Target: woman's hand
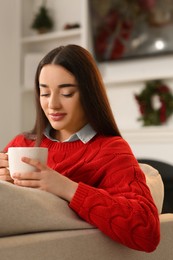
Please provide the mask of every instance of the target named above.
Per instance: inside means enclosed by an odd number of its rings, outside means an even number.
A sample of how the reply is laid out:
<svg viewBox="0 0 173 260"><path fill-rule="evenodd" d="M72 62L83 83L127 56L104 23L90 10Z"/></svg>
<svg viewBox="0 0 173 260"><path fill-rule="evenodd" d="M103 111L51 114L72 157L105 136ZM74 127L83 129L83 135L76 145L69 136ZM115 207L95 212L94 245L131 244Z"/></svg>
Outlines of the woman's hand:
<svg viewBox="0 0 173 260"><path fill-rule="evenodd" d="M76 183L45 165L36 160L25 157L24 158L23 156L22 161L31 165L35 167L37 171L25 173L15 173L13 176L14 180L14 184L21 186L35 188L49 192L58 196L70 202L78 186L78 184Z"/></svg>
<svg viewBox="0 0 173 260"><path fill-rule="evenodd" d="M5 153L0 153L0 180L7 181L13 183L13 180L10 175L8 168L9 164L8 163L8 155Z"/></svg>

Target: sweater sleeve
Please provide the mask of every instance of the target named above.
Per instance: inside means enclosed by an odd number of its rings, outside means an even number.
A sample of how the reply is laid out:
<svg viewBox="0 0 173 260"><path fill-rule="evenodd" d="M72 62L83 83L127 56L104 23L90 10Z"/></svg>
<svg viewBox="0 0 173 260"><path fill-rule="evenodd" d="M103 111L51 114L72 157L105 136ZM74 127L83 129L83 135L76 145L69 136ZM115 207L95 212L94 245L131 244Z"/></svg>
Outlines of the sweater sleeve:
<svg viewBox="0 0 173 260"><path fill-rule="evenodd" d="M29 139L25 138L26 137L22 134L16 136L4 147L3 152L7 152L9 147L25 147L34 146L34 140Z"/></svg>
<svg viewBox="0 0 173 260"><path fill-rule="evenodd" d="M112 153L111 156L104 155L104 163L100 166L100 170L104 176L97 187L92 187L80 182L77 190L69 206L78 213L77 214L88 222L100 229L104 233L114 240L131 248L142 251L151 252L155 250L160 240L160 226L158 212L145 181L145 177L132 153L124 151L126 152L117 153Z"/></svg>

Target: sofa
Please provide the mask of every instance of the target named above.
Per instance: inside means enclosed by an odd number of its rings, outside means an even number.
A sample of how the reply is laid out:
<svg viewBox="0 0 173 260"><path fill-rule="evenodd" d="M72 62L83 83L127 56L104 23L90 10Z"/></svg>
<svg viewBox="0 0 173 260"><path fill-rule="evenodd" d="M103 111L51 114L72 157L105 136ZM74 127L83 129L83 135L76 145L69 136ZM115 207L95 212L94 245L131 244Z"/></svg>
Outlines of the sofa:
<svg viewBox="0 0 173 260"><path fill-rule="evenodd" d="M158 160L149 158L138 158L138 162L142 163L143 164L148 164L158 170L161 176L164 186L164 200L163 202L162 213L173 213L173 205L172 200L173 202L173 164L166 162L162 160Z"/></svg>
<svg viewBox="0 0 173 260"><path fill-rule="evenodd" d="M150 166L145 164L140 164L145 174L147 183L149 187L154 200L158 209L161 227L161 240L159 245L155 251L151 253L147 253L134 250L117 243L106 236L97 229L79 218L68 206L67 202L49 193L35 189L18 187L10 183L0 181L0 260L7 260L71 260L122 260L126 259L131 260L171 260L173 256L173 249L172 245L173 239L173 214L162 214L162 209L164 193L163 183L160 175L157 170Z"/></svg>

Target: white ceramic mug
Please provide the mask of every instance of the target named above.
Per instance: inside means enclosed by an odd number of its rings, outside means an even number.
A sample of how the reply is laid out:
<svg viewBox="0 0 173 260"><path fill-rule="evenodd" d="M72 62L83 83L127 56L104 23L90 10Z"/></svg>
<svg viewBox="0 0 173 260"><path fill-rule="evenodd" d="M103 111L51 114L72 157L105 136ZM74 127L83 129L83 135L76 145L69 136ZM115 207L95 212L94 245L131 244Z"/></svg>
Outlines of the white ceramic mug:
<svg viewBox="0 0 173 260"><path fill-rule="evenodd" d="M23 157L26 157L38 160L43 163L45 163L47 162L48 150L47 148L39 147L9 147L8 149L8 153L9 169L11 177L13 178L13 174L19 172L17 173L22 173L34 171L35 169L35 167L21 161L22 156Z"/></svg>

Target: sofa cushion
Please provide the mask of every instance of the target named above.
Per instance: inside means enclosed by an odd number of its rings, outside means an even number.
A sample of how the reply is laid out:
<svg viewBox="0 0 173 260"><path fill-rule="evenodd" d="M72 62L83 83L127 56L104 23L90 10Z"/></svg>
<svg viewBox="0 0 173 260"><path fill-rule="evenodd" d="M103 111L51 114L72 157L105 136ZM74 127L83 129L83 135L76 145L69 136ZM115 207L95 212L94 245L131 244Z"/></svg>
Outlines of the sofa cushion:
<svg viewBox="0 0 173 260"><path fill-rule="evenodd" d="M1 209L0 218L0 236L7 236L11 235L27 233L48 231L52 231L76 229L87 229L94 227L79 218L77 214L70 209L66 201L54 195L47 192L36 189L21 187L12 184L4 181L0 181L0 211ZM163 200L163 185L161 177L157 170L150 166L145 164L139 164L145 174L147 183L159 212L160 213L162 208Z"/></svg>
<svg viewBox="0 0 173 260"><path fill-rule="evenodd" d="M141 168L144 173L146 178L146 182L149 188L154 201L157 207L159 213L159 215L162 211L164 196L164 187L163 182L161 176L157 170L151 166L147 164L139 163L141 164L139 164Z"/></svg>
<svg viewBox="0 0 173 260"><path fill-rule="evenodd" d="M12 184L4 181L0 181L0 236L5 236L10 235L27 233L43 231L55 231L59 230L80 229L84 229L93 228L93 227L78 217L78 215L69 208L68 203L64 200L54 195L47 192L36 189L21 187Z"/></svg>

